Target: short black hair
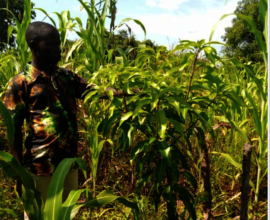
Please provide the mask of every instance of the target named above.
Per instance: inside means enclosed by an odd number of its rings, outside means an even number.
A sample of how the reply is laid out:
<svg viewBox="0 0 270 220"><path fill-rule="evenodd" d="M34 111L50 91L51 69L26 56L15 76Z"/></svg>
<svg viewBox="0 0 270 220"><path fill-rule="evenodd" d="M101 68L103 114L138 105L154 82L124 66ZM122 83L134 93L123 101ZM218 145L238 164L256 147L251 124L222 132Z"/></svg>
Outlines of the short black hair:
<svg viewBox="0 0 270 220"><path fill-rule="evenodd" d="M53 29L57 30L54 26L48 23L39 21L37 21L35 22L30 23L26 31L25 38L27 42L28 45L28 47L31 40L38 42L42 39L45 33L44 29Z"/></svg>

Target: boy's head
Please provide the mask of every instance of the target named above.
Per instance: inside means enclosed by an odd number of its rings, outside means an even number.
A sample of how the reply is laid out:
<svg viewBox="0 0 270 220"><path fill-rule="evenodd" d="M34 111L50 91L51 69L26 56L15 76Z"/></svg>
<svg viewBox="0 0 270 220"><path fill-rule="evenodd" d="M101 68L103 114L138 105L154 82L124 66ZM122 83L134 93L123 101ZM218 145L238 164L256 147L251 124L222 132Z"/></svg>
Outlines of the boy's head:
<svg viewBox="0 0 270 220"><path fill-rule="evenodd" d="M42 63L51 65L55 65L60 61L61 57L61 44L60 37L59 33L55 27L47 23L43 22L33 22L29 24L29 25L26 32L26 41L32 52L33 59L35 59Z"/></svg>

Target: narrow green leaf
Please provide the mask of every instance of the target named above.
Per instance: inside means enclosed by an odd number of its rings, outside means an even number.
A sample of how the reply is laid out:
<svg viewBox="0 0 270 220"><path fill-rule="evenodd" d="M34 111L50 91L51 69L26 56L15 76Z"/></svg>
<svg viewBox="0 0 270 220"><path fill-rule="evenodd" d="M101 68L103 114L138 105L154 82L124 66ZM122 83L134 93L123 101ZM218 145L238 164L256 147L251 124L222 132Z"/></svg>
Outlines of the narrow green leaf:
<svg viewBox="0 0 270 220"><path fill-rule="evenodd" d="M145 99L140 100L135 109L133 114L133 118L138 115L140 109L145 105L149 104L151 101L152 100L147 98Z"/></svg>
<svg viewBox="0 0 270 220"><path fill-rule="evenodd" d="M132 113L131 111L126 113L121 117L119 127L127 120L133 115L133 111Z"/></svg>
<svg viewBox="0 0 270 220"><path fill-rule="evenodd" d="M44 210L44 219L47 220L57 220L62 219L63 215L62 214L62 199L63 187L66 175L67 175L72 164L72 163L76 161L79 165L83 165L84 172L86 175L86 169L85 171L86 166L84 162L81 158L66 158L60 163L54 173L50 184L48 190L47 197Z"/></svg>
<svg viewBox="0 0 270 220"><path fill-rule="evenodd" d="M70 220L71 212L74 206L77 202L82 192L83 193L85 190L86 189L82 189L80 190L75 189L70 192L68 197L64 203L63 203L62 207L63 217L62 219L65 220Z"/></svg>
<svg viewBox="0 0 270 220"><path fill-rule="evenodd" d="M171 118L168 118L169 120L173 125L176 130L176 131L180 132L180 133L184 138L184 128L181 123Z"/></svg>
<svg viewBox="0 0 270 220"><path fill-rule="evenodd" d="M124 206L135 210L138 212L139 212L139 210L138 206L136 202L131 202L127 200L127 199L123 197L119 197L117 200L118 202L124 204L122 205L126 205Z"/></svg>
<svg viewBox="0 0 270 220"><path fill-rule="evenodd" d="M234 160L231 155L225 153L221 153L213 151L211 152L214 154L219 154L226 160L231 164L237 168L242 170L242 165Z"/></svg>
<svg viewBox="0 0 270 220"><path fill-rule="evenodd" d="M165 138L166 131L167 127L167 120L164 110L157 110L156 113L156 118L158 122L158 133L161 139L162 137L162 139Z"/></svg>
<svg viewBox="0 0 270 220"><path fill-rule="evenodd" d="M252 111L255 125L255 129L260 137L261 139L262 137L262 126L259 115L258 109L253 98L248 92L247 90L243 90L243 91L245 94L245 95L253 108L253 110Z"/></svg>
<svg viewBox="0 0 270 220"><path fill-rule="evenodd" d="M210 34L209 41L210 43L212 40L212 38L217 27L220 21L227 17L231 15L235 15L232 13L230 14L226 14L222 15L218 22L216 23L212 29Z"/></svg>
<svg viewBox="0 0 270 220"><path fill-rule="evenodd" d="M241 130L243 129L241 129L237 126L236 122L235 122L231 120L229 120L231 125L237 130L244 139L245 141L251 144L249 139L247 135Z"/></svg>
<svg viewBox="0 0 270 220"><path fill-rule="evenodd" d="M155 175L154 180L156 187L156 188L159 193L159 187L162 181L165 174L166 166L165 161L163 160L159 160L156 167Z"/></svg>
<svg viewBox="0 0 270 220"><path fill-rule="evenodd" d="M109 135L112 125L118 121L120 120L117 118L120 118L120 114L117 113L115 114L105 123L103 133L103 137L107 137Z"/></svg>
<svg viewBox="0 0 270 220"><path fill-rule="evenodd" d="M181 172L181 174L183 174L189 181L195 190L197 190L198 186L197 181L193 175L189 172Z"/></svg>
<svg viewBox="0 0 270 220"><path fill-rule="evenodd" d="M165 161L170 168L173 168L171 153L172 148L170 147L165 148L167 149L161 150L161 149L159 150Z"/></svg>
<svg viewBox="0 0 270 220"><path fill-rule="evenodd" d="M53 24L55 28L57 28L56 21L55 23L54 18L53 20L51 16L49 16L49 14L42 8L34 8L34 10L38 10L44 13L46 16L43 20L47 17L50 19Z"/></svg>
<svg viewBox="0 0 270 220"><path fill-rule="evenodd" d="M136 156L137 155L144 150L144 146L146 143L146 141L142 141L138 143L133 149L131 153L131 158L130 160L131 164L132 164Z"/></svg>

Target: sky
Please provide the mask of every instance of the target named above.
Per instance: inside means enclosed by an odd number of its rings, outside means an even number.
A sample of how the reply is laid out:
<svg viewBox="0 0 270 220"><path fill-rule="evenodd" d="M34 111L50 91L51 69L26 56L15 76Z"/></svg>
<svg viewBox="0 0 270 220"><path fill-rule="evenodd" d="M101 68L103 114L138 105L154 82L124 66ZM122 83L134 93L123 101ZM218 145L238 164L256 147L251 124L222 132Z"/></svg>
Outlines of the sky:
<svg viewBox="0 0 270 220"><path fill-rule="evenodd" d="M179 40L190 40L195 41L203 39L208 41L212 29L219 20L222 15L233 13L237 6L238 0L117 0L117 12L115 24L119 24L124 18L131 18L140 20L145 26L147 33L145 38L142 28L132 21L127 23L131 28L137 39L141 41L145 39L150 39L159 45L163 45L170 49L179 43ZM58 22L57 16L52 12L60 12L69 10L72 18L80 17L84 24L87 18L87 14L84 10L80 11L80 4L78 0L32 0L35 4L35 8L42 8L45 10ZM218 25L212 40L223 42L221 36L225 34L225 28L232 25L231 21L234 16L229 16L221 21ZM45 15L41 12L36 10L37 15L35 20L39 21L44 19ZM75 32L70 32L68 38L73 39L79 38ZM109 18L106 22L106 26L109 30ZM44 21L50 23L51 23L47 17ZM220 50L221 46L216 46L217 50Z"/></svg>

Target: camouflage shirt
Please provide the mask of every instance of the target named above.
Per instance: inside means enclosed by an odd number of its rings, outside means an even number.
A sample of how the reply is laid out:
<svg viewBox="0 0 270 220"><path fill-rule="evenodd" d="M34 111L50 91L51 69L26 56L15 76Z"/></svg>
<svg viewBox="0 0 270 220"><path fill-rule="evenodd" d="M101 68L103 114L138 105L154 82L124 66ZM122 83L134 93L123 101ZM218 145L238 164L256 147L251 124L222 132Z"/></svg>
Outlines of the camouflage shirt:
<svg viewBox="0 0 270 220"><path fill-rule="evenodd" d="M4 104L11 111L15 126L22 126L25 118L26 120L26 129L25 150L23 158L24 164L28 170L37 175L51 175L54 171L59 163L65 158L71 158L75 157L77 150L77 144L78 134L76 118L76 103L75 98L81 98L87 86L87 82L83 78L72 72L63 68L55 67L53 76L47 75L27 63L26 70L14 77L9 84L4 100Z"/></svg>

